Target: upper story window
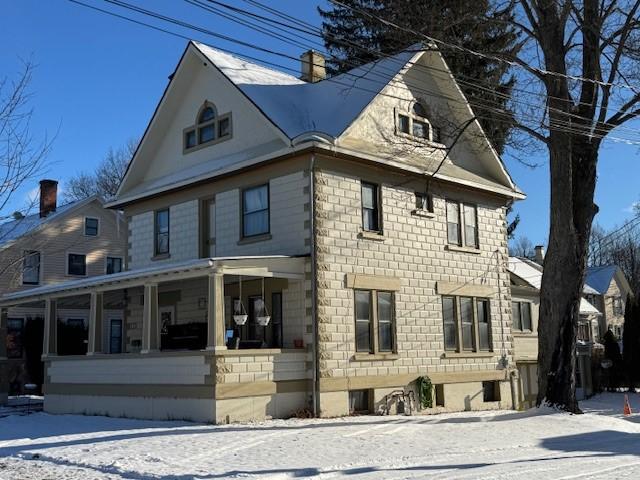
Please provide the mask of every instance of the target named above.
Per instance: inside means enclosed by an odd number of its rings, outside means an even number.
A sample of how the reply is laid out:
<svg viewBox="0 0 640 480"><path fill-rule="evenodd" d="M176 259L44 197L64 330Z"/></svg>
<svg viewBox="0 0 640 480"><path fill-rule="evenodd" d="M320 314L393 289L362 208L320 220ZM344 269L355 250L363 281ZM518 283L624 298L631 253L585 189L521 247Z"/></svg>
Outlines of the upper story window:
<svg viewBox="0 0 640 480"><path fill-rule="evenodd" d="M614 315L620 316L624 315L624 304L622 298L623 297L617 296L613 298L613 311Z"/></svg>
<svg viewBox="0 0 640 480"><path fill-rule="evenodd" d="M398 113L397 118L397 132L417 138L434 142L441 143L441 130L429 121L427 111L423 104L419 102L415 102L412 107L411 112L403 113Z"/></svg>
<svg viewBox="0 0 640 480"><path fill-rule="evenodd" d="M84 224L84 236L97 236L99 232L99 219L97 218L86 217Z"/></svg>
<svg viewBox="0 0 640 480"><path fill-rule="evenodd" d="M380 187L374 183L361 182L361 197L362 219L362 227L364 231L381 232L380 211L379 205L380 201Z"/></svg>
<svg viewBox="0 0 640 480"><path fill-rule="evenodd" d="M40 253L37 251L25 251L23 254L23 264L22 281L23 285L36 285L40 283Z"/></svg>
<svg viewBox="0 0 640 480"><path fill-rule="evenodd" d="M433 213L434 209L433 204L433 196L429 194L417 192L415 194L415 202L416 210L420 211L425 212Z"/></svg>
<svg viewBox="0 0 640 480"><path fill-rule="evenodd" d="M533 331L532 327L531 312L531 302L525 302L513 301L512 304L512 321L513 329L519 331Z"/></svg>
<svg viewBox="0 0 640 480"><path fill-rule="evenodd" d="M169 226L169 208L155 211L154 232L155 241L154 252L155 256L162 255L169 255L169 243L170 239Z"/></svg>
<svg viewBox="0 0 640 480"><path fill-rule="evenodd" d="M106 274L111 274L118 273L122 272L122 257L106 257Z"/></svg>
<svg viewBox="0 0 640 480"><path fill-rule="evenodd" d="M185 129L183 133L184 153L231 138L231 112L219 115L216 108L211 102L205 102L198 113L195 124Z"/></svg>
<svg viewBox="0 0 640 480"><path fill-rule="evenodd" d="M267 184L249 188L242 191L242 236L245 238L260 235L268 234L270 230L269 199L269 186Z"/></svg>
<svg viewBox="0 0 640 480"><path fill-rule="evenodd" d="M447 238L450 245L462 246L474 248L479 248L479 241L477 215L477 207L472 204L468 204L450 200L447 200L446 204L447 222Z"/></svg>
<svg viewBox="0 0 640 480"><path fill-rule="evenodd" d="M76 254L70 253L68 254L67 271L68 275L86 276L87 272L86 267L86 255L82 254Z"/></svg>

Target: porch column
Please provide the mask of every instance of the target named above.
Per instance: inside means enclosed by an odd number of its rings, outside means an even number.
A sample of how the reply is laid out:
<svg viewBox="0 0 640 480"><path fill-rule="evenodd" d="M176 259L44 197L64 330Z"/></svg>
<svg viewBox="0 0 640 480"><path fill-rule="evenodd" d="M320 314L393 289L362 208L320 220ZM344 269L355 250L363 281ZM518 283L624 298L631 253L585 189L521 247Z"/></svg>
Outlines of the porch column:
<svg viewBox="0 0 640 480"><path fill-rule="evenodd" d="M157 284L148 284L144 286L143 330L142 328L142 347L141 352L142 354L158 351L160 348L160 333L158 313L158 288Z"/></svg>
<svg viewBox="0 0 640 480"><path fill-rule="evenodd" d="M8 379L7 362L6 341L7 327L8 309L3 307L0 311L0 405L5 405L8 400Z"/></svg>
<svg viewBox="0 0 640 480"><path fill-rule="evenodd" d="M57 302L55 299L47 298L45 302L44 329L43 354L44 357L49 356L55 356L57 353Z"/></svg>
<svg viewBox="0 0 640 480"><path fill-rule="evenodd" d="M222 350L226 349L225 340L224 307L224 288L223 273L216 272L208 275L208 291L207 314L207 350Z"/></svg>
<svg viewBox="0 0 640 480"><path fill-rule="evenodd" d="M87 355L91 355L103 352L102 338L103 330L103 292L92 292L90 295L90 306L89 329L88 348Z"/></svg>

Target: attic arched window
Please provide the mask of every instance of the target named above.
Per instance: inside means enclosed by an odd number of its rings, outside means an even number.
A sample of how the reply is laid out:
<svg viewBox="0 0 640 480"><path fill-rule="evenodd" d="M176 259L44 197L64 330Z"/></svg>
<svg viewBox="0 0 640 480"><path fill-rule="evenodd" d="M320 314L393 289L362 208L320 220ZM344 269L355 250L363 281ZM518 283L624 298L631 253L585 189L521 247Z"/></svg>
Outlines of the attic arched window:
<svg viewBox="0 0 640 480"><path fill-rule="evenodd" d="M184 151L186 153L200 148L206 146L223 141L231 138L231 112L219 116L216 106L209 102L205 102L199 110L196 119L196 123L190 127L186 128L183 133Z"/></svg>
<svg viewBox="0 0 640 480"><path fill-rule="evenodd" d="M415 138L441 143L441 136L440 129L432 124L428 117L427 109L422 102L417 101L413 103L410 113L397 113L396 129L397 133L408 135Z"/></svg>

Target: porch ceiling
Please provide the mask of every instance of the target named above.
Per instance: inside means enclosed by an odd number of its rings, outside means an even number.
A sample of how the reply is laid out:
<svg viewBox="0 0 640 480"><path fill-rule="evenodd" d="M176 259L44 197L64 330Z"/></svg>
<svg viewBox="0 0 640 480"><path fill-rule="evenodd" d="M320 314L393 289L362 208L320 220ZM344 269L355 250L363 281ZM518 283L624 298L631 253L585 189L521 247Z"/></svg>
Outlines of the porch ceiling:
<svg viewBox="0 0 640 480"><path fill-rule="evenodd" d="M240 256L238 257L220 257L200 259L145 268L107 275L98 276L51 285L42 286L31 289L4 295L0 298L0 307L7 307L41 300L52 297L57 298L87 294L93 291L107 291L178 280L201 277L215 272L230 275L236 275L273 278L304 279L305 256Z"/></svg>

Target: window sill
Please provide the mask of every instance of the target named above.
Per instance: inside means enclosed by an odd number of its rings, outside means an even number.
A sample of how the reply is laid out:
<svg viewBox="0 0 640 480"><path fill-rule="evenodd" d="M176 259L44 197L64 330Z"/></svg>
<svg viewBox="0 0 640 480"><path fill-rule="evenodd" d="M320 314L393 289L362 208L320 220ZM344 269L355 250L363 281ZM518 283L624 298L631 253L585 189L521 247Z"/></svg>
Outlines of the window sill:
<svg viewBox="0 0 640 480"><path fill-rule="evenodd" d="M161 254L153 256L150 260L152 261L156 261L163 260L170 258L170 254L168 253L164 254Z"/></svg>
<svg viewBox="0 0 640 480"><path fill-rule="evenodd" d="M381 241L385 241L385 237L382 233L370 231L368 231L362 230L358 235L359 238L368 240Z"/></svg>
<svg viewBox="0 0 640 480"><path fill-rule="evenodd" d="M411 211L412 215L424 218L435 218L435 213L424 210L419 209L415 209Z"/></svg>
<svg viewBox="0 0 640 480"><path fill-rule="evenodd" d="M450 351L452 352L444 352L441 357L444 358L490 358L498 355L494 352L488 352L484 351L478 352L456 352Z"/></svg>
<svg viewBox="0 0 640 480"><path fill-rule="evenodd" d="M532 337L537 337L537 336L536 332L530 331L512 331L513 336L516 337L525 337L523 338Z"/></svg>
<svg viewBox="0 0 640 480"><path fill-rule="evenodd" d="M353 361L378 361L391 360L395 360L400 358L398 354L389 352L390 353L374 353L376 354L368 353L357 353L350 359Z"/></svg>
<svg viewBox="0 0 640 480"><path fill-rule="evenodd" d="M453 245L447 245L446 244L445 249L449 251L465 253L474 254L478 255L482 252L479 248L471 247L465 247Z"/></svg>
<svg viewBox="0 0 640 480"><path fill-rule="evenodd" d="M272 239L272 235L269 233L265 234L264 234L248 237L247 237L240 239L237 243L237 245L244 245L261 242L263 241L267 241Z"/></svg>

